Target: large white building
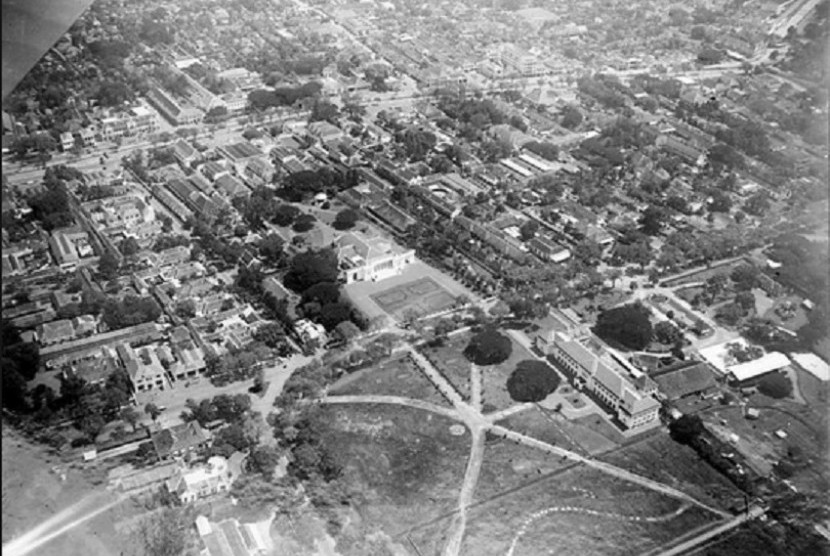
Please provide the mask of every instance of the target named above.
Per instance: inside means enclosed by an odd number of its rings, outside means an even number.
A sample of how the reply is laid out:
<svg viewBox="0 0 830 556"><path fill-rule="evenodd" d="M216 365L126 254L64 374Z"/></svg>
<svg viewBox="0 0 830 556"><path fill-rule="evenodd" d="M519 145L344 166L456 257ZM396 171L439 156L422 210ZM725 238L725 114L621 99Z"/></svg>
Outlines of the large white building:
<svg viewBox="0 0 830 556"><path fill-rule="evenodd" d="M390 277L398 274L409 264L415 261L415 251L404 249L391 241L380 237L368 237L354 233L348 233L335 240L340 265L341 277L348 283L359 281L375 281Z"/></svg>
<svg viewBox="0 0 830 556"><path fill-rule="evenodd" d="M583 334L581 328L573 328L574 332L579 332L580 339L563 332L553 331L536 344L553 358L561 369L569 375L578 388L584 388L592 393L614 412L620 423L628 429L641 429L658 425L660 404L654 397L658 386L646 375L641 373L618 358L589 333Z"/></svg>

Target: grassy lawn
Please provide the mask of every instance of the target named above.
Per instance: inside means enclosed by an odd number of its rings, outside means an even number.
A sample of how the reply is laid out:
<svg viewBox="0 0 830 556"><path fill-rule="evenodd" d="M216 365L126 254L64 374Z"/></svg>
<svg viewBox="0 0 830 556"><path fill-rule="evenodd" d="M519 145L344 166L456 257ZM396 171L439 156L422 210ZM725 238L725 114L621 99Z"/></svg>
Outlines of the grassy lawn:
<svg viewBox="0 0 830 556"><path fill-rule="evenodd" d="M517 532L533 513L556 507L570 506L625 516L653 517L670 513L681 507L681 502L583 467L578 467L529 484L522 488L470 509L467 531L462 548L462 555L505 555ZM713 516L701 510L690 509L680 515L662 523L639 522L604 516L596 516L570 512L556 512L532 521L525 534L517 544L515 554L531 556L550 554L552 546L558 554L592 554L625 555L642 553L658 546L693 528L712 520Z"/></svg>
<svg viewBox="0 0 830 556"><path fill-rule="evenodd" d="M732 505L743 501L742 493L729 480L702 461L692 449L674 442L667 434L660 434L619 450L600 459L641 475L670 485L712 506L727 509Z"/></svg>
<svg viewBox="0 0 830 556"><path fill-rule="evenodd" d="M450 407L451 405L435 388L429 380L411 361L408 357L399 357L394 359L386 360L380 364L346 376L333 385L328 392L332 395L357 395L366 394L402 396L431 402L440 405Z"/></svg>
<svg viewBox="0 0 830 556"><path fill-rule="evenodd" d="M570 423L562 417L550 411L536 408L517 413L502 421L499 424L524 434L569 450L581 451L571 430Z"/></svg>
<svg viewBox="0 0 830 556"><path fill-rule="evenodd" d="M614 448L621 444L626 440L624 436L605 420L597 415L587 415L570 421L566 421L563 427L566 431L585 452L594 455L605 452Z"/></svg>
<svg viewBox="0 0 830 556"><path fill-rule="evenodd" d="M356 508L366 522L376 524L389 535L396 535L416 525L433 519L455 509L469 451L469 432L459 437L452 436L449 430L454 421L415 409L366 404L356 404L348 406L327 406L329 428L325 433L326 441L344 471L347 482L362 494Z"/></svg>

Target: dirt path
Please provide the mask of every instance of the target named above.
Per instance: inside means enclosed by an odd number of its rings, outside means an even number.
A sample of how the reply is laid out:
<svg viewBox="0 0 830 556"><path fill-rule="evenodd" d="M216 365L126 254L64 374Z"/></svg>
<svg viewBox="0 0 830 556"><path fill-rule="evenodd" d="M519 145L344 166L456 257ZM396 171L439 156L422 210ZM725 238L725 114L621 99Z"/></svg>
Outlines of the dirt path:
<svg viewBox="0 0 830 556"><path fill-rule="evenodd" d="M328 396L320 399L315 403L330 404L351 404L355 403L378 404L386 404L399 405L431 412L445 416L455 420L463 420L457 411L436 405L429 402L396 396L376 395L344 395L342 396Z"/></svg>

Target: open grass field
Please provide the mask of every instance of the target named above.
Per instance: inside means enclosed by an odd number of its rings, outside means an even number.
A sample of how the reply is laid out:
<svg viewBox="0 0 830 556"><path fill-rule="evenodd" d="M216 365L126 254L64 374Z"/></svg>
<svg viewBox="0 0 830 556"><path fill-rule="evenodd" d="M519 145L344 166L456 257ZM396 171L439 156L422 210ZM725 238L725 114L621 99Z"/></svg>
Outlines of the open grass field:
<svg viewBox="0 0 830 556"><path fill-rule="evenodd" d="M88 474L73 468L65 469L66 481L51 471L51 467L63 464L60 460L47 454L42 448L31 444L23 438L4 427L2 439L2 540L4 544L30 530L61 511L90 496L97 496L108 501L103 486L97 486L90 481ZM125 538L116 531L116 523L136 511L130 503L123 503L110 510L99 515L36 549L33 553L42 556L112 556L124 548ZM76 514L61 523L67 523L82 515Z"/></svg>
<svg viewBox="0 0 830 556"><path fill-rule="evenodd" d="M454 422L443 417L414 409L367 404L357 404L346 406L324 406L328 425L325 437L344 473L349 484L361 492L362 501L356 507L364 520L377 525L389 535L397 535L413 526L436 518L454 509L464 473L470 440L469 432L457 437L450 434L450 427Z"/></svg>
<svg viewBox="0 0 830 556"><path fill-rule="evenodd" d="M592 554L623 555L638 554L657 547L686 531L713 520L714 516L702 510L691 508L660 523L644 522L642 518L669 515L684 505L679 501L583 467L575 467L541 480L472 508L469 513L467 532L461 550L462 555L501 556L507 554L511 544L521 530L526 531L517 541L514 554L524 556L556 554ZM560 511L566 508L576 508L600 512L604 515L592 515L575 511Z"/></svg>
<svg viewBox="0 0 830 556"><path fill-rule="evenodd" d="M641 475L664 483L688 494L714 507L726 510L735 504L743 503L742 492L722 475L701 460L693 450L674 441L667 434L659 434L616 451L600 458L600 459Z"/></svg>
<svg viewBox="0 0 830 556"><path fill-rule="evenodd" d="M402 356L384 361L380 364L343 377L328 390L331 395L358 395L365 394L402 396L426 401L451 408L450 403L442 396L425 375L412 363L409 357Z"/></svg>

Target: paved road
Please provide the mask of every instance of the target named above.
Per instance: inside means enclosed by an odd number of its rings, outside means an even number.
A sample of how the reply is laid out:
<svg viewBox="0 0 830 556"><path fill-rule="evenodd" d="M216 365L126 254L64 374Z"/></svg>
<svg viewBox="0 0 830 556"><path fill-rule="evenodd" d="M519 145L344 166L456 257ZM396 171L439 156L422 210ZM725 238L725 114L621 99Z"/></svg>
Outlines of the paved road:
<svg viewBox="0 0 830 556"><path fill-rule="evenodd" d="M765 509L754 505L747 514L742 514L713 529L703 533L676 546L667 550L658 553L659 556L678 556L699 545L723 533L733 529L748 521L758 518L765 513Z"/></svg>

